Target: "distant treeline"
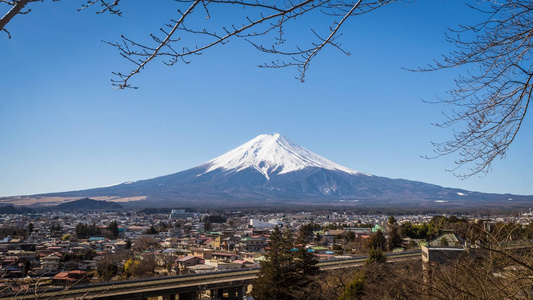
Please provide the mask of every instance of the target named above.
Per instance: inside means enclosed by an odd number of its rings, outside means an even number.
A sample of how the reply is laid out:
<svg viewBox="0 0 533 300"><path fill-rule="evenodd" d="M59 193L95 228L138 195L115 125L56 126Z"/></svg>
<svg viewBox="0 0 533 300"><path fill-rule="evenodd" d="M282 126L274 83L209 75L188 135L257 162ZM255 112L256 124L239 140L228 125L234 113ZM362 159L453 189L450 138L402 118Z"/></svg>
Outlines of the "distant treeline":
<svg viewBox="0 0 533 300"><path fill-rule="evenodd" d="M506 215L516 215L520 212L515 209L503 209L493 208L473 209L423 208L403 208L355 207L336 207L315 205L283 206L260 207L229 207L225 209L218 207L209 208L205 207L200 208L182 207L164 207L162 208L150 207L139 209L132 208L131 211L135 211L146 214L170 214L173 209L183 209L188 212L197 213L204 213L214 215L222 215L230 213L233 215L239 215L281 213L279 212L290 214L304 211L313 213L319 215L325 215L333 213L345 213L353 215L408 215L412 214L417 215L440 215L444 214L460 216L471 215L479 216ZM99 201L85 198L51 207L34 207L16 206L11 204L0 206L0 214L28 214L39 213L54 210L58 211L79 210L125 210L120 204L106 201ZM239 210L239 214L234 212Z"/></svg>

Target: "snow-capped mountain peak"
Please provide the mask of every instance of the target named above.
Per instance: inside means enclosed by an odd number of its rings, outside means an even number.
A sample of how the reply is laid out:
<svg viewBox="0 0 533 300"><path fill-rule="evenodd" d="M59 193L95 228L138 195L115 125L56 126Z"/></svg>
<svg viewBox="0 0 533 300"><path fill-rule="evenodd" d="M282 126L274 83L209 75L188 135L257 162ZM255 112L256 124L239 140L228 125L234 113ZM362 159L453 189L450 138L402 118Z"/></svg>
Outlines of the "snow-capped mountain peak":
<svg viewBox="0 0 533 300"><path fill-rule="evenodd" d="M317 167L332 170L342 171L351 174L358 174L359 172L342 166L312 152L296 144L278 133L273 134L266 134L260 135L246 143L204 164L208 167L204 174L217 169L220 169L238 172L248 168L254 168L268 179L270 179L269 175L274 172L281 174L287 173L303 169L307 167Z"/></svg>

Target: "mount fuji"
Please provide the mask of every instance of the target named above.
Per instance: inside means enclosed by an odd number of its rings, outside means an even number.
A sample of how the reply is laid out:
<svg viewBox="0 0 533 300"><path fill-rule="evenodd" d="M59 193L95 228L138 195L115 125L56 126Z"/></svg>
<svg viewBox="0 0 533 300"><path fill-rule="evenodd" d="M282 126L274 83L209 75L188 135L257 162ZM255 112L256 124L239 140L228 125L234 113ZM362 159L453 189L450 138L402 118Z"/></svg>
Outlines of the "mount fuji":
<svg viewBox="0 0 533 300"><path fill-rule="evenodd" d="M227 153L196 167L180 172L151 179L123 183L114 186L78 191L36 195L42 197L105 197L109 199L132 198L144 199L135 203L144 206L211 205L226 206L261 206L286 204L299 205L307 204L322 205L401 207L410 205L458 207L477 207L481 204L499 207L512 205L525 206L530 205L533 196L523 196L479 193L401 179L392 179L364 173L339 165L300 146L279 134L264 134L257 137Z"/></svg>

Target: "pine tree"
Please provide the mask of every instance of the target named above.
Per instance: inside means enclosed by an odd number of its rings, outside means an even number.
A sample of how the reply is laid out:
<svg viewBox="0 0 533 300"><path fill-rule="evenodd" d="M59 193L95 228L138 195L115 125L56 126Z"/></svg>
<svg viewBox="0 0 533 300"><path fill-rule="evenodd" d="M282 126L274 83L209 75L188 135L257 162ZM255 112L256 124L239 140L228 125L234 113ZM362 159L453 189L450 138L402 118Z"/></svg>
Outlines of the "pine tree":
<svg viewBox="0 0 533 300"><path fill-rule="evenodd" d="M361 296L364 295L364 286L366 279L363 270L359 270L354 276L354 279L346 286L344 291L343 293L339 298L339 300L346 300L357 299Z"/></svg>
<svg viewBox="0 0 533 300"><path fill-rule="evenodd" d="M295 247L297 251L296 252L296 266L298 270L302 275L302 281L301 285L305 285L309 281L312 276L318 275L319 271L319 267L317 266L318 260L314 253L308 251L305 247L306 239L305 232L301 232L297 239Z"/></svg>
<svg viewBox="0 0 533 300"><path fill-rule="evenodd" d="M306 250L306 238L301 232L296 241L295 248L292 253L295 255L295 268L296 268L298 277L292 292L291 292L294 300L322 300L320 293L322 286L317 276L320 272L318 265L317 266L318 260L314 253Z"/></svg>
<svg viewBox="0 0 533 300"><path fill-rule="evenodd" d="M313 253L305 251L305 244L301 243L295 244L292 232L288 230L282 232L277 226L272 233L269 244L264 256L265 260L261 262L261 269L259 273L258 278L254 280L253 285L252 296L258 300L287 300L306 299L301 297L299 291L312 281L310 277L318 273L317 261Z"/></svg>
<svg viewBox="0 0 533 300"><path fill-rule="evenodd" d="M261 300L269 300L267 299L278 300L291 299L289 286L292 285L292 278L294 278L294 274L291 274L292 252L291 254L292 245L291 241L286 239L286 235L283 234L277 225L271 235L269 244L264 256L265 260L261 262L261 269L257 279L253 283L253 287L252 294L254 299Z"/></svg>
<svg viewBox="0 0 533 300"><path fill-rule="evenodd" d="M365 261L365 266L370 266L374 264L381 264L386 262L387 258L386 256L381 249L379 249L371 248L368 252L368 257Z"/></svg>
<svg viewBox="0 0 533 300"><path fill-rule="evenodd" d="M368 249L380 249L383 251L387 250L386 249L386 239L382 231L380 230L379 230L375 233L377 234L372 235L367 244Z"/></svg>
<svg viewBox="0 0 533 300"><path fill-rule="evenodd" d="M117 238L119 234L119 230L118 225L116 221L117 220L113 220L107 227L107 229L111 231L112 233L113 238Z"/></svg>
<svg viewBox="0 0 533 300"><path fill-rule="evenodd" d="M402 246L402 240L399 232L399 228L397 225L393 224L388 227L388 233L389 237L387 242L388 246L388 250L391 251L395 249L393 248L397 248Z"/></svg>

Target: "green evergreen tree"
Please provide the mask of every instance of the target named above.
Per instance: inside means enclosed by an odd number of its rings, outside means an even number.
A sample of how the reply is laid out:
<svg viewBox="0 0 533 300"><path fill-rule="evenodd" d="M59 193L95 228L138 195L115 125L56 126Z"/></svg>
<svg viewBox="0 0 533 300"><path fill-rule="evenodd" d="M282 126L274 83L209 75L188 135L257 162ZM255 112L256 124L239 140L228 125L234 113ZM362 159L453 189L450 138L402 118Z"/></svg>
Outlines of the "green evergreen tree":
<svg viewBox="0 0 533 300"><path fill-rule="evenodd" d="M317 261L313 253L305 251L305 244L300 242L304 239L300 237L296 243L290 230L282 231L276 226L272 233L269 244L264 256L265 260L261 262L261 269L258 276L253 283L252 297L257 300L289 300L308 299L309 295L305 296L300 292L307 285L312 282L312 276L318 274Z"/></svg>
<svg viewBox="0 0 533 300"><path fill-rule="evenodd" d="M377 234L372 235L368 242L368 249L379 249L383 251L387 250L386 249L386 239L382 231L380 230L379 230L375 233Z"/></svg>
<svg viewBox="0 0 533 300"><path fill-rule="evenodd" d="M159 232L152 224L152 226L144 231L143 230L143 234L148 234L152 235L160 233Z"/></svg>
<svg viewBox="0 0 533 300"><path fill-rule="evenodd" d="M31 269L31 265L30 261L25 261L23 265L22 275L24 276L24 277L28 275L28 274Z"/></svg>
<svg viewBox="0 0 533 300"><path fill-rule="evenodd" d="M305 247L306 242L308 238L305 232L300 232L295 244L296 252L296 267L302 276L301 281L302 281L301 285L306 285L307 282L310 281L312 276L318 275L319 271L318 263L318 259L313 252L309 252Z"/></svg>
<svg viewBox="0 0 533 300"><path fill-rule="evenodd" d="M389 237L387 242L388 246L388 250L391 251L395 248L401 247L402 245L402 239L399 232L399 227L395 224L388 226L388 233Z"/></svg>
<svg viewBox="0 0 533 300"><path fill-rule="evenodd" d="M368 266L374 264L378 264L385 263L387 259L386 255L385 255L381 249L379 249L371 248L368 252L368 257L365 262L365 266Z"/></svg>
<svg viewBox="0 0 533 300"><path fill-rule="evenodd" d="M101 230L95 225L94 221L92 225L88 225L83 223L79 223L76 225L75 232L78 238L88 238L92 236L96 236L101 234Z"/></svg>
<svg viewBox="0 0 533 300"><path fill-rule="evenodd" d="M355 240L356 236L354 232L353 231L349 231L346 235L346 238L348 242L353 242Z"/></svg>
<svg viewBox="0 0 533 300"><path fill-rule="evenodd" d="M267 250L264 255L265 260L261 262L261 269L259 273L258 278L254 280L253 285L252 296L258 300L291 300L290 287L293 284L292 279L295 277L292 271L292 255L291 251L292 247L292 242L287 240L277 225L271 235Z"/></svg>
<svg viewBox="0 0 533 300"><path fill-rule="evenodd" d="M309 224L302 225L299 230L299 237L304 239L306 241L304 242L309 242L311 237L313 236L314 225L313 223L309 223Z"/></svg>
<svg viewBox="0 0 533 300"><path fill-rule="evenodd" d="M338 300L348 300L357 299L361 296L364 295L364 286L366 279L363 270L359 270L355 275L353 280L346 286L344 291L342 295L340 296Z"/></svg>
<svg viewBox="0 0 533 300"><path fill-rule="evenodd" d="M118 225L116 221L117 220L113 221L107 226L107 228L110 232L111 231L113 238L117 238L119 234L119 230Z"/></svg>

